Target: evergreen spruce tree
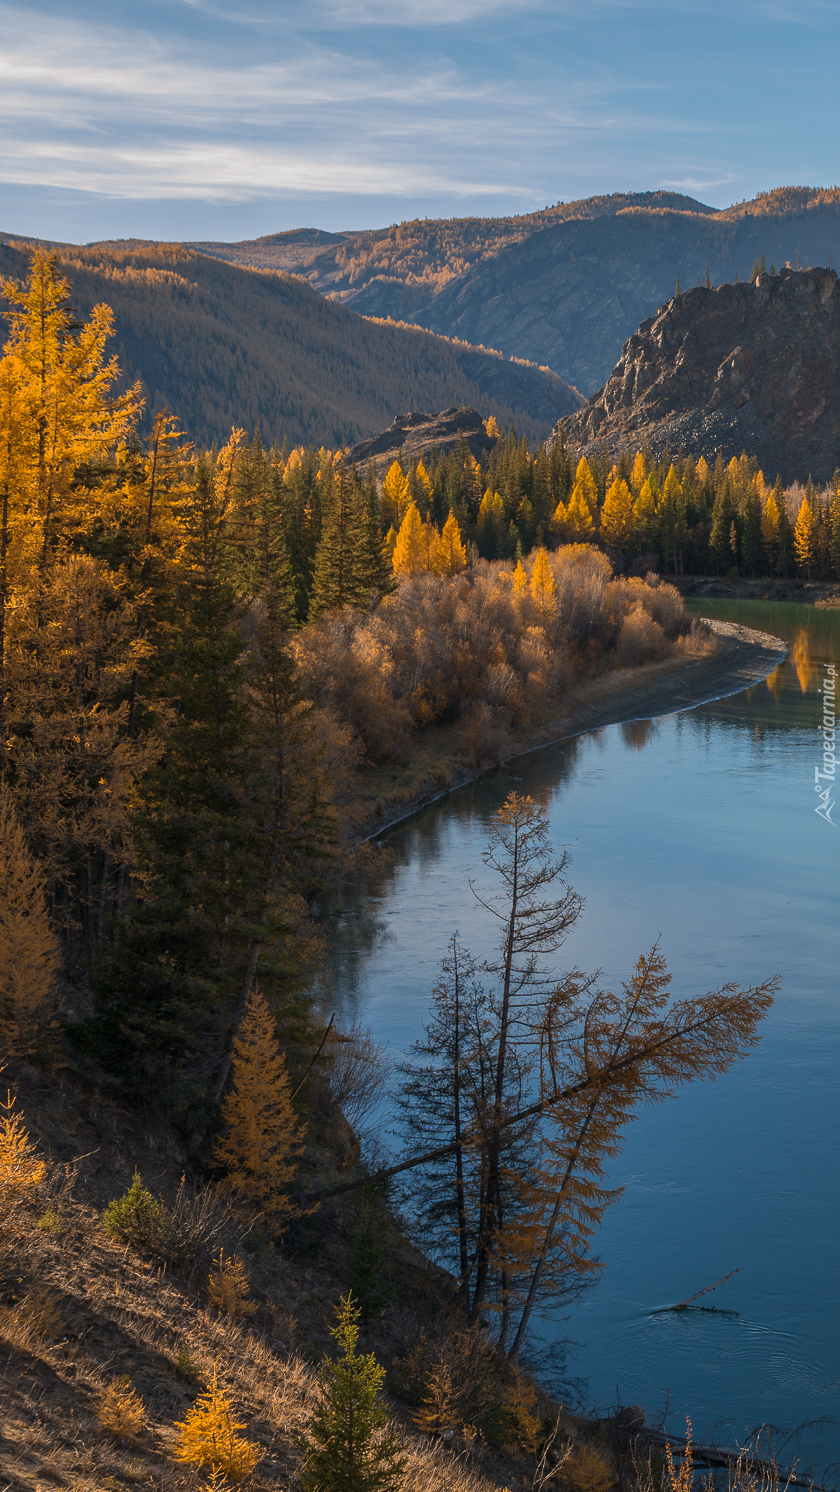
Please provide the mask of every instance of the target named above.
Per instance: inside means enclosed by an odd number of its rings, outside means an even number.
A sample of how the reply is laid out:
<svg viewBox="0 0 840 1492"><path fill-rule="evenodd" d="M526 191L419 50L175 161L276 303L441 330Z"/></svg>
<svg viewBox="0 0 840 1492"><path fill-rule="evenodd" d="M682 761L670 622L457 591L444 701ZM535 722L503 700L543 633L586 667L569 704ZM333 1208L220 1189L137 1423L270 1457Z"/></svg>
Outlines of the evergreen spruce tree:
<svg viewBox="0 0 840 1492"><path fill-rule="evenodd" d="M705 288L711 288L711 282L710 278L709 265L708 261L706 262L705 277Z"/></svg>
<svg viewBox="0 0 840 1492"><path fill-rule="evenodd" d="M55 1014L60 960L58 941L49 923L46 902L44 873L29 850L13 809L9 790L0 781L0 1051L17 1056L31 1053L48 1030Z"/></svg>
<svg viewBox="0 0 840 1492"><path fill-rule="evenodd" d="M779 543L777 566L777 573L787 579L789 565L793 562L794 555L793 544L793 528L788 513L784 490L780 477L777 477L773 492L779 511Z"/></svg>
<svg viewBox="0 0 840 1492"><path fill-rule="evenodd" d="M396 1492L402 1482L406 1463L393 1432L380 1435L388 1420L380 1399L385 1372L372 1355L364 1356L357 1352L360 1312L349 1292L336 1307L337 1325L331 1331L342 1354L336 1362L325 1362L320 1375L321 1399L314 1412L304 1444L305 1460L302 1480L304 1492Z"/></svg>
<svg viewBox="0 0 840 1492"><path fill-rule="evenodd" d="M817 520L807 494L802 500L794 529L794 551L797 562L810 578L811 569L816 559L816 542Z"/></svg>
<svg viewBox="0 0 840 1492"><path fill-rule="evenodd" d="M719 573L728 569L731 561L730 536L734 513L728 479L723 478L717 491L712 511L712 522L709 543L710 552L717 566Z"/></svg>
<svg viewBox="0 0 840 1492"><path fill-rule="evenodd" d="M154 1081L160 1100L181 1113L203 1111L209 1097L206 1073L216 1065L243 981L255 930L261 930L261 879L254 859L247 790L255 771L245 690L240 621L244 605L230 579L229 531L235 446L233 442L216 460L199 463L194 498L185 513L186 543L179 599L179 623L171 649L169 687L178 709L166 737L166 754L147 774L136 823L140 877L129 916L120 928L111 956L102 960L93 974L95 1016L75 1029L77 1038L134 1091L146 1091Z"/></svg>
<svg viewBox="0 0 840 1492"><path fill-rule="evenodd" d="M753 481L745 494L742 511L743 524L742 531L741 548L744 567L748 574L755 576L760 573L762 566L762 519L761 504L756 489L756 485Z"/></svg>
<svg viewBox="0 0 840 1492"><path fill-rule="evenodd" d="M342 468L337 474L332 499L324 519L322 535L317 548L309 616L312 621L324 612L348 606L363 610L368 606L370 591L367 582L370 570L368 513L363 505L358 485Z"/></svg>

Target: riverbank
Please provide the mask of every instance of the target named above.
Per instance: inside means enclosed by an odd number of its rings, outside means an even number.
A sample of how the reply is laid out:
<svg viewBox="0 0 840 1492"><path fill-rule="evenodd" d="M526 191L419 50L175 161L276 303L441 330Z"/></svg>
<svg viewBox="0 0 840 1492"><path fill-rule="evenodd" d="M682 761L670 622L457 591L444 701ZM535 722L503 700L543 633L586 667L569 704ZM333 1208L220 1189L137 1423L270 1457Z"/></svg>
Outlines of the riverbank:
<svg viewBox="0 0 840 1492"><path fill-rule="evenodd" d="M455 734L449 726L426 732L406 763L367 774L360 786L359 805L364 813L354 836L357 843L372 839L387 828L495 766L594 729L688 709L740 691L762 681L787 656L787 647L778 637L736 624L707 620L710 638L695 643L695 650L632 669L615 670L574 687L561 701L547 701L546 718L540 726L511 739L497 761L468 765L454 758Z"/></svg>

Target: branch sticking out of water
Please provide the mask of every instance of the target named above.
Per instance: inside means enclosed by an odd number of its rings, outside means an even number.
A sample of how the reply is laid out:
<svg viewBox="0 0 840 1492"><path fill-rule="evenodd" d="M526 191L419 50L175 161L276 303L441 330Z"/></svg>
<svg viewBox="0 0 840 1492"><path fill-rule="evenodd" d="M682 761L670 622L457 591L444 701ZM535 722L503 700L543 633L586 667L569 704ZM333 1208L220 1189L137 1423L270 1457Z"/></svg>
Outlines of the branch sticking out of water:
<svg viewBox="0 0 840 1492"><path fill-rule="evenodd" d="M679 1311L688 1307L692 1302L716 1289L717 1287L736 1274L740 1272L739 1267L725 1275L713 1284L690 1296L678 1303L669 1307L659 1309L655 1314Z"/></svg>

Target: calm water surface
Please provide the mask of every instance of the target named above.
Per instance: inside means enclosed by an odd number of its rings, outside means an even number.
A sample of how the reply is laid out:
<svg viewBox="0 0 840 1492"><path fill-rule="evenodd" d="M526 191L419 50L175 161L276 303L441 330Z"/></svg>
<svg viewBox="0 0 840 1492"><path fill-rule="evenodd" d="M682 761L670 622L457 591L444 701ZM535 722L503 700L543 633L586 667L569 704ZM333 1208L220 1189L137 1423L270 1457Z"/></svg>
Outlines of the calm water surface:
<svg viewBox="0 0 840 1492"><path fill-rule="evenodd" d="M511 789L530 794L549 809L554 840L573 853L571 880L587 902L584 916L561 951L561 966L601 967L608 985L627 977L637 956L661 935L678 996L695 995L726 981L755 982L779 972L783 987L756 1051L716 1084L696 1084L632 1124L610 1179L626 1191L607 1215L595 1247L609 1270L562 1327L572 1341L569 1371L583 1379L590 1404L639 1403L654 1413L669 1394L673 1429L690 1413L697 1435L716 1426L719 1437L740 1437L766 1420L785 1427L840 1413L840 1016L837 915L840 831L815 815L814 768L818 760L823 664L840 659L840 616L793 604L708 602L694 609L784 636L792 653L765 683L716 703L651 721L607 728L533 754L443 800L386 835L397 861L384 889L346 909L334 967L342 999L398 1054L421 1030L440 957L455 927L478 958L488 951L495 932L471 896L467 879L487 880L480 858L491 817ZM723 1313L653 1314L736 1268L741 1272L705 1301ZM801 1445L821 1466L840 1461L840 1424L804 1431Z"/></svg>

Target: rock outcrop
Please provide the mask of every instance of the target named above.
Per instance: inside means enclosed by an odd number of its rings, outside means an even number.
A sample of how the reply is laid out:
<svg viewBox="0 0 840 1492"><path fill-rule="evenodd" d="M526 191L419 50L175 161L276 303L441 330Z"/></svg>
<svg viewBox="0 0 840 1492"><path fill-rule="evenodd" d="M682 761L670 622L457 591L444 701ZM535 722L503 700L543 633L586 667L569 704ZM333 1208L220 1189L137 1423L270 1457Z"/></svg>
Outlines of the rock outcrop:
<svg viewBox="0 0 840 1492"><path fill-rule="evenodd" d="M795 272L785 268L777 275L762 274L752 283L693 289L672 299L630 337L607 384L577 414L561 422L572 449L585 453L604 447L611 453L649 443L655 452L684 449L713 462L719 453L727 459L744 451L756 456L767 478L828 480L840 465L840 290L833 268ZM560 424L547 444L551 449Z"/></svg>
<svg viewBox="0 0 840 1492"><path fill-rule="evenodd" d="M476 460L493 446L496 438L487 434L481 415L473 409L453 407L433 415L421 412L413 412L396 418L389 429L372 439L358 443L348 451L348 460L362 467L373 459L379 477L383 475L394 461L405 457L413 462L430 455L434 451L447 453L461 443L465 444Z"/></svg>

